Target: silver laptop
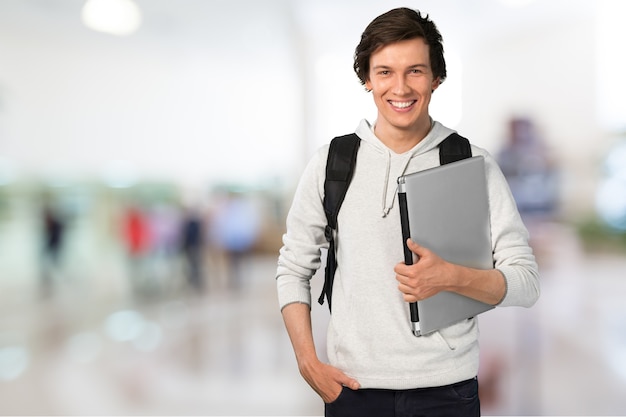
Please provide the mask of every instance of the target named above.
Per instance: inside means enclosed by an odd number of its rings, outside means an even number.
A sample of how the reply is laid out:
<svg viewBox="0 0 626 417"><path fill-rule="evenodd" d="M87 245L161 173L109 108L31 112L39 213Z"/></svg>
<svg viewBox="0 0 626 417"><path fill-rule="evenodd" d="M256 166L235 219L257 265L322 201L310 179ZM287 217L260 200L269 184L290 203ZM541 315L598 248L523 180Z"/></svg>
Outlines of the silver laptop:
<svg viewBox="0 0 626 417"><path fill-rule="evenodd" d="M398 192L403 234L403 243L405 250L405 262L411 265L414 261L413 256L404 243L408 237L450 262L478 269L492 269L494 265L492 252L488 201L484 160L481 155L403 176L398 179ZM414 336L421 336L475 316L494 307L453 292L440 292L434 296L410 305L411 325Z"/></svg>

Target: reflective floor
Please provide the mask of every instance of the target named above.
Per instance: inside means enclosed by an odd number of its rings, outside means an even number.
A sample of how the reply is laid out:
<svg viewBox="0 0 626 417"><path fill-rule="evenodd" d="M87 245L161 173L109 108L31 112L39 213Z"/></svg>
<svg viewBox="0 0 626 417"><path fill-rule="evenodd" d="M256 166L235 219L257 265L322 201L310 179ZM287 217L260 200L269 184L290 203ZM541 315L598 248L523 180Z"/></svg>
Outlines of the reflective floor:
<svg viewBox="0 0 626 417"><path fill-rule="evenodd" d="M323 405L298 374L293 354L279 314L274 287L275 255L247 255L237 263L239 281L233 285L231 265L215 255L208 261L205 290L192 291L171 263L153 261L149 268L150 284L131 282L128 265L119 250L84 239L78 256L53 273L49 294L41 291L34 265L25 263L15 248L23 237L4 229L0 259L0 415L323 415ZM481 393L484 415L626 415L626 275L626 255L587 255L569 228L546 224L535 235L542 272L543 298L531 309L513 308L492 310L481 317ZM314 306L315 333L321 351L324 340L324 328L328 315L326 307Z"/></svg>

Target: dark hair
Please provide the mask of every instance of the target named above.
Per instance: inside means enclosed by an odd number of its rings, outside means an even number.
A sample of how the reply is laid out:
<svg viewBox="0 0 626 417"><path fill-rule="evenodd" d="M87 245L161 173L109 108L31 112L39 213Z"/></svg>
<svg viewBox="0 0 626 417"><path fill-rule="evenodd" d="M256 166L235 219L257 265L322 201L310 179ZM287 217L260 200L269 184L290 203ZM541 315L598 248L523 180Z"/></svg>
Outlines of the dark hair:
<svg viewBox="0 0 626 417"><path fill-rule="evenodd" d="M353 67L363 86L369 77L371 55L380 48L399 41L421 38L429 45L430 64L435 78L439 77L442 83L447 76L445 60L443 54L442 37L434 23L429 18L427 14L424 18L419 11L406 8L395 8L375 18L366 28L361 37L361 41L355 50Z"/></svg>

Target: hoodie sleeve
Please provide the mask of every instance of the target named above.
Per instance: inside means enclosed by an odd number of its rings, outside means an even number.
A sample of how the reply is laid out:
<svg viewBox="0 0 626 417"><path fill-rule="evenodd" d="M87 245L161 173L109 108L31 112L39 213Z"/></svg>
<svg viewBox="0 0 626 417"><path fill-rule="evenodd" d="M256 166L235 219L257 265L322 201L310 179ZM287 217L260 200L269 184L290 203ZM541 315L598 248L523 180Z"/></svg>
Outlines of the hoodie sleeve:
<svg viewBox="0 0 626 417"><path fill-rule="evenodd" d="M304 170L294 196L293 201L286 220L286 232L283 236L283 245L279 253L276 278L279 304L281 309L290 303L305 303L311 305L311 295L310 280L321 265L321 249L329 247L324 232L326 224L326 218L323 208L323 187L325 175L325 167L328 150L328 144L317 152Z"/></svg>
<svg viewBox="0 0 626 417"><path fill-rule="evenodd" d="M528 231L523 223L515 202L505 177L493 157L483 150L479 150L485 157L490 210L492 242L494 261L494 267L504 275L507 287L507 291L499 306L517 306L530 307L536 302L540 294L540 288L538 268L533 252L528 242L529 238Z"/></svg>

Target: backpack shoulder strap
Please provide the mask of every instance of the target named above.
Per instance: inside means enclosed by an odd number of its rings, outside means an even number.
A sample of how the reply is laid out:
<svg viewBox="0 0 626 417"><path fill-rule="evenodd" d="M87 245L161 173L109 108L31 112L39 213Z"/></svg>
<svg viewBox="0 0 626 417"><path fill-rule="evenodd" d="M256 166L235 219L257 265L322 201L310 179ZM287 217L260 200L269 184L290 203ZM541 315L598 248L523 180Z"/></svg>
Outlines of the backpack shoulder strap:
<svg viewBox="0 0 626 417"><path fill-rule="evenodd" d="M452 133L439 144L440 156L440 164L442 165L458 161L472 156L471 146L469 140L462 136L456 133Z"/></svg>
<svg viewBox="0 0 626 417"><path fill-rule="evenodd" d="M329 243L324 286L318 302L323 305L325 295L328 301L329 309L331 309L332 287L336 268L335 247L333 231L337 229L337 216L353 175L360 139L355 133L337 137L331 141L328 154L324 187L324 196L323 205L327 220L327 225L325 231L325 237Z"/></svg>
<svg viewBox="0 0 626 417"><path fill-rule="evenodd" d="M324 199L323 204L329 226L333 229L337 229L337 216L342 203L353 175L353 171L360 142L360 138L355 134L351 134L334 138L331 142L329 150L326 168L326 176L324 186Z"/></svg>

